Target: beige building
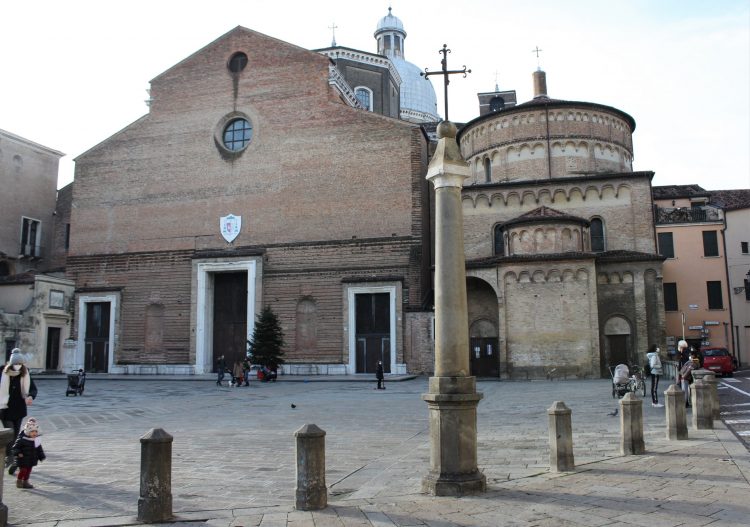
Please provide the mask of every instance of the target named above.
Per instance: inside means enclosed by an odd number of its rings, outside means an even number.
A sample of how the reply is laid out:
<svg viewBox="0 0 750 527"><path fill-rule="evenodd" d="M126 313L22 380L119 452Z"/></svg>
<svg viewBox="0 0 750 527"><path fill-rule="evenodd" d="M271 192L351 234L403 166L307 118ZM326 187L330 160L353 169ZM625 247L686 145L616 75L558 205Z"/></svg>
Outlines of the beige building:
<svg viewBox="0 0 750 527"><path fill-rule="evenodd" d="M498 104L492 111L492 97L480 93L480 101L491 109L465 125L458 136L462 153L473 169L463 193L472 369L474 374L519 378L537 378L547 376L608 377L607 367L620 363L643 364L648 345L664 343L664 318L662 295L662 258L656 254L651 201L651 172L632 172L634 118L618 109L594 103L556 100L547 96L545 73L534 72L535 98L519 105Z"/></svg>
<svg viewBox="0 0 750 527"><path fill-rule="evenodd" d="M664 301L669 352L674 351L678 340L684 338L695 350L704 347L725 347L733 352L731 329L730 292L727 281L725 243L724 237L725 219L724 210L711 202L711 193L696 185L680 185L676 186L658 186L653 188L657 235L660 254L667 258L664 263Z"/></svg>
<svg viewBox="0 0 750 527"><path fill-rule="evenodd" d="M6 358L14 347L21 347L32 369L60 370L64 341L70 337L71 304L74 284L63 277L64 247L57 251L55 232L60 231L59 241L63 244L69 231L68 225L57 220L56 209L56 190L59 160L62 153L0 129L0 186L4 189L0 196L0 338Z"/></svg>

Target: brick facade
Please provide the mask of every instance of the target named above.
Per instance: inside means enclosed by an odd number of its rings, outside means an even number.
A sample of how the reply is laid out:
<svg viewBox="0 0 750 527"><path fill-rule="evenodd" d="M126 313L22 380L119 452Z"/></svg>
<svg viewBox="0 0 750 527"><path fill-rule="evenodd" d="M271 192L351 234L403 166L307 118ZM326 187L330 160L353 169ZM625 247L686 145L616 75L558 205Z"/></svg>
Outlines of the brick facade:
<svg viewBox="0 0 750 527"><path fill-rule="evenodd" d="M112 368L154 364L195 365L200 349L195 262L255 261L255 311L269 304L278 315L284 331L289 363L346 365L349 361L345 307L348 284L363 283L390 287L397 297L396 363L403 364L404 309L418 309L428 293L424 284L430 273L421 251L428 246L429 231L423 229L427 138L418 126L346 106L328 83L328 58L243 28L237 28L152 80L150 113L77 158L72 237L67 269L83 296L117 291L119 302ZM224 151L216 142L221 140L222 124L231 116L244 115L253 125L252 141L240 155ZM242 217L241 232L230 244L219 233L219 218L230 213ZM237 75L226 68L230 56L239 51L248 54L247 68ZM296 321L300 315L306 319L305 343L298 347ZM149 330L163 340L159 354L147 345ZM316 340L315 350L310 349L311 334Z"/></svg>

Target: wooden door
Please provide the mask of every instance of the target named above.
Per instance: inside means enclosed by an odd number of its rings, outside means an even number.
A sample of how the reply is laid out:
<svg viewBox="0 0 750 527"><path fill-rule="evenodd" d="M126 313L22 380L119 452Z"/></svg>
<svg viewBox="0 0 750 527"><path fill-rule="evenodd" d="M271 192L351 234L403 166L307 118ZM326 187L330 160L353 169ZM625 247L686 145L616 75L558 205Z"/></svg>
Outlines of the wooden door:
<svg viewBox="0 0 750 527"><path fill-rule="evenodd" d="M375 373L378 360L382 361L384 373L390 373L391 369L390 316L390 295L386 293L379 293L371 294L355 294L355 302L356 320L355 324L356 332L355 338L356 344L356 373Z"/></svg>
<svg viewBox="0 0 750 527"><path fill-rule="evenodd" d="M86 323L84 355L84 367L87 372L106 372L108 365L109 342L110 332L110 302L94 302L86 304Z"/></svg>
<svg viewBox="0 0 750 527"><path fill-rule="evenodd" d="M46 363L45 366L46 370L59 370L59 356L60 342L61 328L48 328L47 335Z"/></svg>
<svg viewBox="0 0 750 527"><path fill-rule="evenodd" d="M470 340L470 346L469 350L470 356L470 363L471 375L479 377L499 377L498 338L494 337L487 338L485 337L472 337Z"/></svg>
<svg viewBox="0 0 750 527"><path fill-rule="evenodd" d="M218 356L224 355L227 367L231 370L236 360L242 361L246 357L247 347L247 272L237 272L235 273L214 273L214 280L213 341L214 369Z"/></svg>

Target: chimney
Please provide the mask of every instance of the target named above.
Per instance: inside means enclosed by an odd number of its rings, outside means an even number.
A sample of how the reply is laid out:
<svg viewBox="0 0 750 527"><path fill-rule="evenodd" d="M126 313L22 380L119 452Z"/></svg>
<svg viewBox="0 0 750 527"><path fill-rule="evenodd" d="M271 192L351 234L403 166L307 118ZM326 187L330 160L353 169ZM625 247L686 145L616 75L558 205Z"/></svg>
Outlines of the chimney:
<svg viewBox="0 0 750 527"><path fill-rule="evenodd" d="M531 75L533 76L534 98L547 97L546 73L540 69L538 69Z"/></svg>

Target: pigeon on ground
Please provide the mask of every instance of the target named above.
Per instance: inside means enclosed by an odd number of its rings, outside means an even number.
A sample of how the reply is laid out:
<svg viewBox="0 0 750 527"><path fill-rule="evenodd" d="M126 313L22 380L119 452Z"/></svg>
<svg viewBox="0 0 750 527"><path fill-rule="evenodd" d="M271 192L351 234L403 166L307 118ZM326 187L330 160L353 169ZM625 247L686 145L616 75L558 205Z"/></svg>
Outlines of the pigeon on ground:
<svg viewBox="0 0 750 527"><path fill-rule="evenodd" d="M607 415L612 416L617 416L618 414L618 408L614 408L616 409L612 412L607 414Z"/></svg>
<svg viewBox="0 0 750 527"><path fill-rule="evenodd" d="M292 403L291 405L290 405L292 409L295 409L296 407L296 405Z"/></svg>

